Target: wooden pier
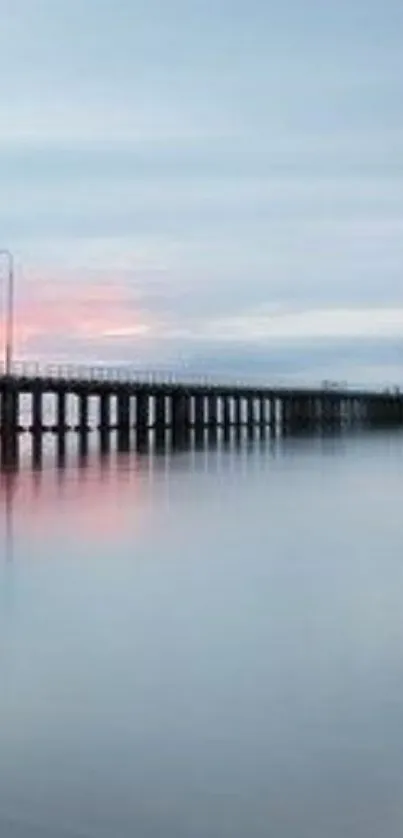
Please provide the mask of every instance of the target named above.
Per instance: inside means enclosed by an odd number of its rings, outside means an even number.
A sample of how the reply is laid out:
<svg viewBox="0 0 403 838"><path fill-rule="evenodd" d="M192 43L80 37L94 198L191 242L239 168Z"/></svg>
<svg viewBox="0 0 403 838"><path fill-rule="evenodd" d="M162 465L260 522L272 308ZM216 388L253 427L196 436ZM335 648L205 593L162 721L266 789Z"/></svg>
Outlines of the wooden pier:
<svg viewBox="0 0 403 838"><path fill-rule="evenodd" d="M353 427L372 428L403 427L403 392L375 392L345 388L268 386L246 383L219 382L205 379L179 379L171 375L147 373L140 374L96 368L44 368L23 364L10 376L0 376L0 427L3 453L12 456L21 433L30 432L39 449L44 433L57 434L62 447L65 435L72 432L79 434L84 447L87 435L96 430L105 446L112 431L117 432L120 446L135 444L140 448L147 446L151 437L157 446L185 446L192 440L215 440L220 433L226 439L233 433L245 432L249 438L270 434L274 436L327 431L334 432ZM21 399L28 396L31 404L29 426L24 425L21 410ZM55 402L54 419L51 423L45 418L44 402L50 395ZM76 420L73 424L68 418L68 400L76 399ZM112 398L115 402L114 416L111 410Z"/></svg>

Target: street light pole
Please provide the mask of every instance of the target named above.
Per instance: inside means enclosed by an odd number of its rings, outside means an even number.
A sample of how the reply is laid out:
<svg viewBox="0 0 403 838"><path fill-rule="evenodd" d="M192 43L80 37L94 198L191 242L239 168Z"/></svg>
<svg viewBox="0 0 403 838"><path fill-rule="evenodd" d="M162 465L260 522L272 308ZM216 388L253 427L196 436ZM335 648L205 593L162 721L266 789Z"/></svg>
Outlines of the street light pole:
<svg viewBox="0 0 403 838"><path fill-rule="evenodd" d="M0 249L0 256L5 256L8 261L8 277L7 292L6 313L5 336L5 372L6 376L10 376L12 371L13 349L14 315L14 261L13 254L7 249Z"/></svg>

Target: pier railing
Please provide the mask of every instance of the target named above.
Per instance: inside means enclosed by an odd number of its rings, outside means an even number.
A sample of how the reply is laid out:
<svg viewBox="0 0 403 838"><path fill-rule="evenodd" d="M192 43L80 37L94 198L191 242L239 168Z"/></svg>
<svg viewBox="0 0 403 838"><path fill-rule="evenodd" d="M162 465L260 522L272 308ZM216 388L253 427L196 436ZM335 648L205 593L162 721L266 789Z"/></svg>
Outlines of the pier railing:
<svg viewBox="0 0 403 838"><path fill-rule="evenodd" d="M186 369L145 369L141 367L126 366L70 364L45 364L29 361L17 361L12 364L11 373L15 379L33 379L50 380L63 382L78 381L160 385L182 385L187 386L249 388L311 390L341 392L389 393L395 395L403 392L396 384L385 384L341 382L328 380L304 382L291 377L265 376L254 374L243 375L208 373L200 373ZM5 375L4 363L0 363L0 377Z"/></svg>

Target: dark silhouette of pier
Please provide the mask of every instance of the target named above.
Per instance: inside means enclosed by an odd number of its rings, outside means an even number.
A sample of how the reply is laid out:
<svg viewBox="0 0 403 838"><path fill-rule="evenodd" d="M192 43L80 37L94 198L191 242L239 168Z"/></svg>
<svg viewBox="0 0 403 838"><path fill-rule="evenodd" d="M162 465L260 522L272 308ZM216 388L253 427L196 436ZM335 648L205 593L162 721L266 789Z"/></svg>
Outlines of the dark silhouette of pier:
<svg viewBox="0 0 403 838"><path fill-rule="evenodd" d="M221 382L205 378L180 378L167 374L141 373L92 367L48 367L41 369L36 365L22 364L13 366L13 374L0 376L0 425L3 462L15 460L20 433L32 433L34 458L40 460L43 436L49 432L57 435L59 456L62 461L67 433L76 432L79 436L81 453L85 456L89 434L96 430L99 434L101 449L108 450L111 432L117 432L119 449L129 448L134 440L139 449L146 448L152 435L155 445L162 448L168 444L174 447L188 446L191 440L195 443L213 442L220 435L224 440L234 434L244 433L252 439L258 434L262 438L269 434L274 437L302 433L339 432L349 428L374 428L403 427L403 393L331 387L267 386L255 383ZM31 422L24 427L21 411L21 396L28 396L31 401ZM44 413L44 403L47 396L53 396L56 403L54 420L50 424ZM68 401L72 396L77 402L76 420L73 424L68 417ZM114 417L111 408L113 398L115 402Z"/></svg>

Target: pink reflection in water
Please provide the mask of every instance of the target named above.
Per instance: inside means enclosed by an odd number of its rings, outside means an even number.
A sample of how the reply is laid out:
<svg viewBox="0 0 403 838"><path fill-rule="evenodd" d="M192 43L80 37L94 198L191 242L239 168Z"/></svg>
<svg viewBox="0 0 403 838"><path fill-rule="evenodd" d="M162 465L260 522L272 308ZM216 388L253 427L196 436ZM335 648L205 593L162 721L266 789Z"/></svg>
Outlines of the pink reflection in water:
<svg viewBox="0 0 403 838"><path fill-rule="evenodd" d="M148 525L151 511L151 496L156 484L162 479L164 471L162 461L156 462L153 455L141 456L133 452L117 455L115 450L103 455L92 451L82 458L76 450L67 450L65 464L62 468L48 451L44 453L42 462L36 468L32 468L26 451L22 453L18 467L0 470L0 528L9 534L14 522L27 535L43 539L65 527L67 515L72 537L89 538L93 541L113 540L122 528L130 524L131 530L139 531Z"/></svg>

